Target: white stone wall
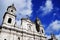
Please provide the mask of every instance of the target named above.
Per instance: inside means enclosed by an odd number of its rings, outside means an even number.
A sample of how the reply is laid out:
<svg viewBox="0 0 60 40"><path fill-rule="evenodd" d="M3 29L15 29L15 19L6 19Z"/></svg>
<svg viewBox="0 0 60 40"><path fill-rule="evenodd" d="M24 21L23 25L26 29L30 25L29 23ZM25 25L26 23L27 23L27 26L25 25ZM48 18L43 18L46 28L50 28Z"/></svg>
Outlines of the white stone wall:
<svg viewBox="0 0 60 40"><path fill-rule="evenodd" d="M30 39L30 40L40 40L40 38L41 38L42 40L48 40L45 38L45 33L43 27L40 27L40 29L41 31L40 32L42 32L42 29L44 33L40 33L36 31L36 27L35 27L35 24L30 21L29 19L27 23L27 20L22 20L22 25L21 25L21 28L23 28L23 30L24 30L29 33L29 32L39 36L34 36L32 35L33 37L31 37L31 36L27 37L29 35L24 33L23 35L25 35L25 36L23 36L23 40L25 39L25 40ZM31 29L29 29L29 25L32 25L30 26ZM34 37L36 38L34 39ZM29 24L29 25L26 24ZM41 36L41 37L38 37ZM29 29L29 30L28 29ZM42 37L43 36L43 37ZM31 38L30 38L31 37Z"/></svg>
<svg viewBox="0 0 60 40"><path fill-rule="evenodd" d="M2 25L3 27L5 23L6 27L9 26L14 26L15 22L15 17L9 14L6 14L5 18L4 19L3 25ZM8 19L11 18L12 19L11 23L8 23Z"/></svg>
<svg viewBox="0 0 60 40"><path fill-rule="evenodd" d="M35 24L33 23L29 20L22 20L22 23L21 28L25 29L29 31L29 30L32 31L37 32L36 29Z"/></svg>
<svg viewBox="0 0 60 40"><path fill-rule="evenodd" d="M31 33L28 30L27 33L25 33L23 32L22 34L21 30L13 28L13 29L15 29L16 31L2 28L0 31L2 32L0 33L0 40L8 39L7 40L18 40L18 37L20 37L20 40L40 40L40 38L43 40L47 40L44 37L39 37L39 35L38 34L35 34L35 36L34 36L34 33ZM25 30L23 29L22 31ZM16 30L19 30L19 31ZM20 32L19 31L20 31ZM38 36L37 35L38 35Z"/></svg>
<svg viewBox="0 0 60 40"><path fill-rule="evenodd" d="M2 38L0 40L4 40L5 39L9 40L10 38L10 34L6 33L10 31L8 30L2 29L1 32L0 37Z"/></svg>
<svg viewBox="0 0 60 40"><path fill-rule="evenodd" d="M29 22L27 22L27 21L23 20L21 27L19 28L11 26L10 27L7 25L7 28L14 29L14 30L4 29L3 27L0 34L0 38L1 40L7 39L7 40L18 40L18 37L20 37L20 40L39 40L42 39L42 40L48 40L46 39L44 34L41 34L36 31L36 28L34 23L32 23L31 22L29 23ZM28 30L29 29L29 25L31 25L31 30ZM23 33L19 31L23 31ZM44 29L41 27L41 29ZM24 33L25 31L26 33ZM29 24L29 25L26 25ZM6 31L4 32L4 31ZM13 27L13 28L12 27ZM15 31L14 30L15 30ZM44 36L43 35L44 35ZM40 37L41 36L41 37ZM43 37L42 37L43 36Z"/></svg>
<svg viewBox="0 0 60 40"><path fill-rule="evenodd" d="M15 15L16 12L12 7L8 9L7 12L11 14ZM10 11L13 10L13 12Z"/></svg>
<svg viewBox="0 0 60 40"><path fill-rule="evenodd" d="M3 39L10 40L18 40L18 38L19 36L21 40L22 40L21 34L22 36L22 34L18 32L11 30L6 29L2 29L0 35L0 40L5 40Z"/></svg>
<svg viewBox="0 0 60 40"><path fill-rule="evenodd" d="M34 40L34 36L32 35L27 34L23 33L23 40Z"/></svg>

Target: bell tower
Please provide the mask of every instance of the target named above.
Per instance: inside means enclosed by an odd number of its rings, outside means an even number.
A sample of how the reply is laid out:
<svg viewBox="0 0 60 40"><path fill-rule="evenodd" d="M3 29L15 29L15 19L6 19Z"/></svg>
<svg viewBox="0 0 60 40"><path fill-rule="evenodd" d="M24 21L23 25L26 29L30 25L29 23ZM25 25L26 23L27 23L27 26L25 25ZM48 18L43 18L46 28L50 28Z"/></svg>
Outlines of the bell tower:
<svg viewBox="0 0 60 40"><path fill-rule="evenodd" d="M16 7L15 9L14 4L13 4L9 6L8 6L7 10L4 15L3 17L3 21L2 26L7 27L14 27L15 25L15 19L16 15L15 17Z"/></svg>

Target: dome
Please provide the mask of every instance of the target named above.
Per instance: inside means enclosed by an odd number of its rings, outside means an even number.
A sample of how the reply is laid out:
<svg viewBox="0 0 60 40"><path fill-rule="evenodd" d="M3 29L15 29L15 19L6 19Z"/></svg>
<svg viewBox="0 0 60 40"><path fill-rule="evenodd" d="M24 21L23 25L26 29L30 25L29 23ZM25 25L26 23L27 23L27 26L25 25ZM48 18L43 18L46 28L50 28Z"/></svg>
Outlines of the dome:
<svg viewBox="0 0 60 40"><path fill-rule="evenodd" d="M9 8L13 8L16 12L16 7L15 9L14 4L13 4L9 6L8 5L7 11Z"/></svg>

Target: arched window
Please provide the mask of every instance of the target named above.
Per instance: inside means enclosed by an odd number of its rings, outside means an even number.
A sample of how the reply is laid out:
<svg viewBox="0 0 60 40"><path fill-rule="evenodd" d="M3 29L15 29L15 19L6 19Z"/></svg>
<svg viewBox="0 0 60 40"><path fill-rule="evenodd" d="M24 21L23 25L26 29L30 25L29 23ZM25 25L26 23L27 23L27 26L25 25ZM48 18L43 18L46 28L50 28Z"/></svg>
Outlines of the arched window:
<svg viewBox="0 0 60 40"><path fill-rule="evenodd" d="M8 23L11 23L12 19L10 17L8 20Z"/></svg>
<svg viewBox="0 0 60 40"><path fill-rule="evenodd" d="M18 37L18 40L20 40L20 37Z"/></svg>
<svg viewBox="0 0 60 40"><path fill-rule="evenodd" d="M42 32L43 34L43 29Z"/></svg>
<svg viewBox="0 0 60 40"><path fill-rule="evenodd" d="M42 38L39 39L42 40Z"/></svg>
<svg viewBox="0 0 60 40"><path fill-rule="evenodd" d="M10 11L13 12L13 10Z"/></svg>
<svg viewBox="0 0 60 40"><path fill-rule="evenodd" d="M4 40L6 40L5 38Z"/></svg>

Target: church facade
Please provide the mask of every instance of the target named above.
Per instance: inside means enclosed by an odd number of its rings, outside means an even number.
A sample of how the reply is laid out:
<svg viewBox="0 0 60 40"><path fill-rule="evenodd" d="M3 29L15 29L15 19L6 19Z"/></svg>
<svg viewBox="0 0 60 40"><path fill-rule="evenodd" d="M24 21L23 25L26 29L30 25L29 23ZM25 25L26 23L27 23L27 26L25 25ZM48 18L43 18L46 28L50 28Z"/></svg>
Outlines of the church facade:
<svg viewBox="0 0 60 40"><path fill-rule="evenodd" d="M7 10L4 15L3 18L3 22L1 27L0 25L0 40L47 40L47 36L46 38L45 33L43 26L42 26L40 21L37 17L35 21L36 22L33 22L27 18L22 18L21 21L21 26L19 27L16 26L16 20L15 22L16 14L15 16L16 8L15 9L14 4L10 5L12 6L8 6Z"/></svg>

